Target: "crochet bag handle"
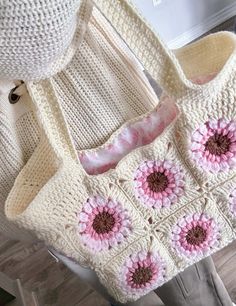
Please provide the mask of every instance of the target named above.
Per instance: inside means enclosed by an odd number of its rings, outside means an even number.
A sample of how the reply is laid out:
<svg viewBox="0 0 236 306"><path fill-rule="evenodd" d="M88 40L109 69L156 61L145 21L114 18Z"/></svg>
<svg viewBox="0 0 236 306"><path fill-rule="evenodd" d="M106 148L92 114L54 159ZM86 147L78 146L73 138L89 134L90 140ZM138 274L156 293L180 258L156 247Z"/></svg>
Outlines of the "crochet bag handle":
<svg viewBox="0 0 236 306"><path fill-rule="evenodd" d="M143 65L162 88L174 96L182 92L184 85L181 80L181 73L183 73L176 57L161 40L150 28L136 11L132 5L125 0L94 0L95 4L125 41L133 52L139 58ZM62 110L56 100L56 95L49 79L36 83L29 83L28 88L32 98L37 101L37 107L39 110L40 121L44 127L48 140L58 157L64 161L68 159L76 160L79 163L77 153L70 135L69 130L65 123ZM51 102L45 103L40 103L41 99L45 99ZM82 172L84 172L83 166L79 164Z"/></svg>
<svg viewBox="0 0 236 306"><path fill-rule="evenodd" d="M56 94L52 85L50 79L46 79L39 82L27 82L27 88L32 100L35 105L37 110L37 114L39 121L43 128L43 133L58 159L62 160L65 162L67 161L78 160L77 153L73 143L72 137L70 133L64 117L62 109L60 105L57 100ZM84 171L82 165L79 165L82 171Z"/></svg>
<svg viewBox="0 0 236 306"><path fill-rule="evenodd" d="M147 70L162 88L174 96L178 95L189 86L189 81L185 76L183 71L177 59L174 54L147 23L131 3L130 0L94 0L95 4L113 26L141 62L146 70Z"/></svg>

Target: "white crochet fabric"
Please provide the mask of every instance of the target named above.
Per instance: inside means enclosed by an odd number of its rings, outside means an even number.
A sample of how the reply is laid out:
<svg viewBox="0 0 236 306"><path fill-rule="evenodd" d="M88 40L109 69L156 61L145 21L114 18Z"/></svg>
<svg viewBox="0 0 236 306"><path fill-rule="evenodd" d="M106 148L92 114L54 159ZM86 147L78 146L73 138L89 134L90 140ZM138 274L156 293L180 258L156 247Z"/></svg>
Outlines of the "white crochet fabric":
<svg viewBox="0 0 236 306"><path fill-rule="evenodd" d="M92 5L89 0L68 0L70 1L56 0L16 0L12 1L6 0L0 0L0 78L28 80L46 78L59 71L69 62L82 39L88 21L90 16Z"/></svg>
<svg viewBox="0 0 236 306"><path fill-rule="evenodd" d="M157 99L137 61L125 45L101 15L95 9L87 33L80 49L76 54L68 68L52 80L59 97L64 94L65 99L61 101L69 124L71 128L74 141L78 149L84 149L90 146L94 147L103 143L111 134L115 130L127 120L150 110L156 105ZM35 240L31 233L18 228L14 223L8 221L4 214L4 204L17 176L32 154L39 143L44 143L44 138L41 132L36 119L36 111L26 90L23 85L16 91L22 98L15 104L10 104L8 98L10 90L19 84L11 81L0 81L0 165L0 232L12 239L19 239L23 241ZM96 100L96 92L93 92L93 85L87 81L88 77L87 72L91 65L88 61L88 57L93 53L93 59L96 63L94 70L97 82L108 94ZM119 93L119 87L115 86L116 95L110 90L117 81L122 89ZM95 114L93 121L85 120L91 113ZM102 81L108 74L110 79L108 83ZM49 160L50 167L55 168L55 162ZM104 127L103 133L97 129L98 125ZM115 66L108 64L113 61L117 62ZM73 82L77 79L81 79L81 83ZM79 66L79 62L88 64ZM83 95L85 91L89 91L87 95ZM102 67L99 62L105 62ZM30 180L33 184L33 175ZM131 92L126 96L125 94Z"/></svg>
<svg viewBox="0 0 236 306"><path fill-rule="evenodd" d="M117 35L112 28L98 11L94 9L93 16L90 21L88 29L79 49L68 66L61 72L54 76L51 80L52 85L63 109L64 109L69 127L77 150L85 149L97 146L105 142L112 133L119 128L122 123L130 119L148 111L156 106L157 100L156 96L151 88L142 72L142 68L131 54L127 47ZM141 86L143 90L136 90Z"/></svg>
<svg viewBox="0 0 236 306"><path fill-rule="evenodd" d="M14 239L21 239L25 241L31 240L36 238L30 233L20 229L14 224L9 222L4 215L4 203L14 183L15 179L34 151L39 141L39 129L32 103L26 91L24 89L24 94L20 93L22 96L20 100L17 104L13 105L9 103L8 97L10 90L17 85L11 81L1 81L0 86L0 165L0 232Z"/></svg>
<svg viewBox="0 0 236 306"><path fill-rule="evenodd" d="M96 118L94 104L98 101L98 117L104 116L112 132L117 127L115 107L128 98L132 106L132 96L124 85L133 78L124 78L125 83L119 84L121 74L117 68L118 58L111 62L104 56L109 51L105 43L98 61L100 66L115 68L115 76L111 78L95 78L103 70L92 57L93 65L84 66L83 74L78 79L74 73L80 70L76 56L63 72L49 79L27 85L37 111L39 122L45 135L30 159L17 178L6 203L6 216L21 226L34 232L49 245L82 264L92 267L97 273L101 282L116 299L122 302L136 299L167 281L188 266L230 243L236 236L236 106L235 102L236 92L236 38L234 34L222 33L211 35L175 53L179 59L158 39L126 1L95 0L95 2L147 69L163 87L168 95L174 97L181 113L160 136L156 137L157 131L162 130L165 125L160 114L165 109L170 114L169 123L178 112L167 96L159 108L128 121L107 139L94 128L94 136L84 122ZM88 174L82 165L80 153L81 144L75 140L79 136L71 119L63 102L67 97L75 103L77 97L84 103L83 98L94 99L84 116L78 111L83 133L87 133L84 148L91 147L97 134L100 142L107 140L105 144L96 149L82 150L86 157L92 152L95 157L101 152L113 152L115 141L127 130L121 148L135 144L135 150L131 151L114 166L96 175ZM97 46L103 27L98 30L91 20L91 28L80 47L90 51ZM212 80L205 84L196 84L191 81L200 75L211 75ZM113 97L109 110L100 112L100 104L104 99L107 103ZM140 148L140 129L144 131L145 137ZM87 92L88 80L93 84ZM144 128L150 125L150 133ZM107 119L114 114L114 120ZM119 81L114 77L119 75Z"/></svg>

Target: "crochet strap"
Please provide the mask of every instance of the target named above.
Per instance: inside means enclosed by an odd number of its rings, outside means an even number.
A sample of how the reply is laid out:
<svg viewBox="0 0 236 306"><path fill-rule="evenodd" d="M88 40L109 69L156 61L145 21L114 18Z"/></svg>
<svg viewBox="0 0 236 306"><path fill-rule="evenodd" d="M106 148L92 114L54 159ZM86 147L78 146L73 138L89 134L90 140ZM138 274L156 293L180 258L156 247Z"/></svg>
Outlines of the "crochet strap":
<svg viewBox="0 0 236 306"><path fill-rule="evenodd" d="M39 121L42 125L44 133L45 133L48 140L56 155L59 159L63 159L64 161L74 159L72 160L77 160L77 154L75 149L65 120L63 116L62 110L58 102L52 85L50 79L49 79L34 83L28 83L27 88L31 96L32 100L36 106L38 113ZM82 165L80 170L83 170Z"/></svg>
<svg viewBox="0 0 236 306"><path fill-rule="evenodd" d="M184 74L174 54L163 42L159 36L154 33L154 31L139 14L130 1L124 0L93 0L99 9L113 26L141 62L146 70L147 70L162 88L171 94L175 95L179 94L181 90L185 89L184 78Z"/></svg>
<svg viewBox="0 0 236 306"><path fill-rule="evenodd" d="M183 86L180 75L181 69L175 56L174 55L154 32L149 28L145 22L128 2L124 0L115 0L111 1L101 0L95 0L94 2L109 21L123 38L130 48L140 60L144 66L158 83L167 91L174 94L179 93ZM48 139L58 158L65 160L72 159L79 164L77 153L75 147L64 118L58 102L52 85L50 79L34 83L28 83L28 89L32 98L35 102L39 111L39 118ZM82 173L84 171L83 167L80 165Z"/></svg>

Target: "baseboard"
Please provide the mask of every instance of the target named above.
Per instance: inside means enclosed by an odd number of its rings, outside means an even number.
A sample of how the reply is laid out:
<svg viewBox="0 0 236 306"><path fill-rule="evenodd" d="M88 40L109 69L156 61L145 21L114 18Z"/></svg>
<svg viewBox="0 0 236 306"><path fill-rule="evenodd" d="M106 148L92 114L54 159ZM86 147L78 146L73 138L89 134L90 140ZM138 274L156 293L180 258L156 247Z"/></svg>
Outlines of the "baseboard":
<svg viewBox="0 0 236 306"><path fill-rule="evenodd" d="M205 22L204 22L193 27L189 30L180 35L174 39L168 42L168 46L173 49L178 48L190 42L199 37L213 28L224 22L232 17L236 15L236 0L235 2L230 5L229 5L222 10L206 19Z"/></svg>

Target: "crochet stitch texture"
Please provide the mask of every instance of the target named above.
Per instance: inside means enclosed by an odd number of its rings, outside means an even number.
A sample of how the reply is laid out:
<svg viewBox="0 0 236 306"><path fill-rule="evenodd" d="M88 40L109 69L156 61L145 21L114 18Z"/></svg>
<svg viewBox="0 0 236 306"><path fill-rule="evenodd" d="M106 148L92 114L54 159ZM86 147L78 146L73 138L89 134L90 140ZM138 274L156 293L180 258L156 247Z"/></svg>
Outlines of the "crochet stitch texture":
<svg viewBox="0 0 236 306"><path fill-rule="evenodd" d="M64 115L57 89L53 85L56 79L46 80L28 84L28 89L37 109L40 123L46 136L19 175L6 203L6 216L26 229L32 230L48 244L83 264L91 266L97 273L101 281L115 298L122 302L136 299L167 281L179 272L193 263L223 247L234 239L236 234L236 220L233 212L233 200L236 181L235 171L236 163L235 155L236 149L235 87L236 37L228 32L209 36L176 52L179 61L152 32L126 1L99 1L94 1L121 35L145 67L162 86L167 94L175 98L180 114L159 137L150 136L144 146L138 146L119 161L115 168L96 175L88 174L80 163L68 123ZM139 122L145 122L156 110L132 120L118 130L100 149L110 145L123 129ZM189 80L200 75L206 75L220 71L211 81L203 85L195 84ZM207 61L200 62L197 54L203 53ZM176 112L173 108L169 108L173 119ZM53 159L54 168L50 165ZM38 176L35 169L39 169Z"/></svg>
<svg viewBox="0 0 236 306"><path fill-rule="evenodd" d="M11 80L18 79L25 80L40 79L48 77L61 70L70 60L73 56L82 38L91 13L92 5L89 0L71 0L67 1L49 0L39 1L41 0L33 0L15 1L1 0L0 9L0 77Z"/></svg>
<svg viewBox="0 0 236 306"><path fill-rule="evenodd" d="M67 69L54 77L52 81L57 92L63 107L68 124L72 132L76 150L84 149L102 144L110 134L126 121L149 111L154 108L158 100L135 58L105 19L94 8L83 42L80 46ZM14 240L29 241L37 239L28 231L20 230L15 224L6 219L4 212L4 204L18 174L25 165L38 145L44 141L44 135L37 121L37 110L34 106L24 85L19 88L20 100L14 104L9 103L8 95L17 82L0 80L0 116L1 120L0 135L0 232ZM96 161L91 154L86 154L86 162L81 158L88 172L92 172L94 167L98 169ZM46 171L57 166L57 160L52 157L50 148L47 154L50 166ZM94 83L89 82L91 75L88 71L91 71L98 89L100 86L107 95L99 94L94 88ZM101 161L100 154L98 154L99 172L103 167ZM37 167L35 174L40 177L41 167ZM35 180L33 175L30 179L31 185ZM86 120L93 113L93 120ZM114 60L117 65L110 65ZM109 81L104 81L109 74ZM88 56L93 59L88 62ZM119 86L114 86L119 80ZM79 79L79 83L73 81Z"/></svg>

